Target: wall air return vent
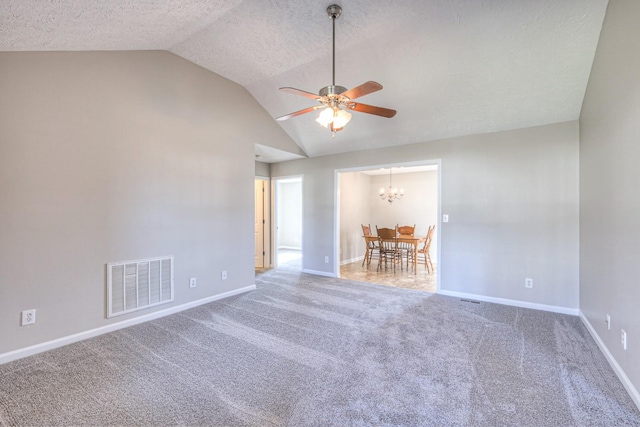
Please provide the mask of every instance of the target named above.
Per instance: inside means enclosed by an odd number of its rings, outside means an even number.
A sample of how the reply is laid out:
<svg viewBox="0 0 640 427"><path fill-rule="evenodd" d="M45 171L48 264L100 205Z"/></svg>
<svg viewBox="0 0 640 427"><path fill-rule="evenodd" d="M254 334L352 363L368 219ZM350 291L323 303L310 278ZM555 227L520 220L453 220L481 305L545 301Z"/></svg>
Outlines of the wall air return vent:
<svg viewBox="0 0 640 427"><path fill-rule="evenodd" d="M174 297L173 262L173 256L159 258L113 263L107 264L108 318L167 303L173 301Z"/></svg>

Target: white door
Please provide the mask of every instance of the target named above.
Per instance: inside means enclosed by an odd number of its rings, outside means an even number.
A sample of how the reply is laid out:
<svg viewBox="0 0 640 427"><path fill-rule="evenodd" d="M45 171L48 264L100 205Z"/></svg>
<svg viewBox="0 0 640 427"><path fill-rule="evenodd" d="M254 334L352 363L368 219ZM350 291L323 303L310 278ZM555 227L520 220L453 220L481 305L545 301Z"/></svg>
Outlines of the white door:
<svg viewBox="0 0 640 427"><path fill-rule="evenodd" d="M255 268L264 268L265 251L264 244L264 180L256 179L255 182L255 228L254 232L255 236Z"/></svg>

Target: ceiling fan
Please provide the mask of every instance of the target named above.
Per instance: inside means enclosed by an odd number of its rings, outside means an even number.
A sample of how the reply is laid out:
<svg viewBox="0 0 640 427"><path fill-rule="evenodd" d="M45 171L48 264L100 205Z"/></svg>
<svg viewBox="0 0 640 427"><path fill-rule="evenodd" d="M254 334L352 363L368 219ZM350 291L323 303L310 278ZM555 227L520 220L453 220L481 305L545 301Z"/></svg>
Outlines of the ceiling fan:
<svg viewBox="0 0 640 427"><path fill-rule="evenodd" d="M275 120L284 121L319 109L323 109L316 121L325 127L329 128L335 137L335 132L342 130L351 118L351 114L345 110L350 110L390 118L396 115L396 110L373 106L353 101L358 98L382 89L382 85L373 81L369 81L349 90L342 86L335 86L335 20L342 15L342 8L335 4L327 7L327 13L332 20L333 26L333 74L332 85L321 88L318 95L302 90L290 87L281 87L281 91L313 99L319 102L320 104L279 117Z"/></svg>

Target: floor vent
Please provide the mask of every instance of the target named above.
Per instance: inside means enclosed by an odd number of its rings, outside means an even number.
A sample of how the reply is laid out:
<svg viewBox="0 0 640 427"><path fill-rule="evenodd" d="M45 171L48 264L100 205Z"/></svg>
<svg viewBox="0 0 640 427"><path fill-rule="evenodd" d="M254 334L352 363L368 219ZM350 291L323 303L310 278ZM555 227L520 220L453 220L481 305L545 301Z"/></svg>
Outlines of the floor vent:
<svg viewBox="0 0 640 427"><path fill-rule="evenodd" d="M476 304L480 304L480 301L476 301L467 299L461 299L462 302L466 302Z"/></svg>
<svg viewBox="0 0 640 427"><path fill-rule="evenodd" d="M173 301L174 297L173 262L173 257L158 258L114 263L107 263L108 318L167 303Z"/></svg>

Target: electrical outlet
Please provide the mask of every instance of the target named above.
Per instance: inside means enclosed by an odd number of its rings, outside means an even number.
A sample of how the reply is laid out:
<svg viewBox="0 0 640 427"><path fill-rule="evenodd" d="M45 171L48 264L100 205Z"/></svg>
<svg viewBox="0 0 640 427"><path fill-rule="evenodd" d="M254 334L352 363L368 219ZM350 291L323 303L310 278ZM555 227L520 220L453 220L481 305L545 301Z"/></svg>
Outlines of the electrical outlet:
<svg viewBox="0 0 640 427"><path fill-rule="evenodd" d="M324 262L327 263L329 263L329 257L327 256L324 257Z"/></svg>
<svg viewBox="0 0 640 427"><path fill-rule="evenodd" d="M623 330L621 330L621 343L624 350L627 350L627 335L625 331Z"/></svg>
<svg viewBox="0 0 640 427"><path fill-rule="evenodd" d="M531 278L525 278L525 287L528 288L532 288L533 286L533 279Z"/></svg>
<svg viewBox="0 0 640 427"><path fill-rule="evenodd" d="M23 326L31 324L34 324L36 320L36 310L34 309L30 309L32 310L28 310L22 311L21 321L21 325Z"/></svg>
<svg viewBox="0 0 640 427"><path fill-rule="evenodd" d="M226 271L222 271L221 274L221 280L226 280L227 278L227 271L225 270Z"/></svg>
<svg viewBox="0 0 640 427"><path fill-rule="evenodd" d="M610 330L611 328L611 318L609 314L607 314L606 317L607 329Z"/></svg>
<svg viewBox="0 0 640 427"><path fill-rule="evenodd" d="M190 280L189 284L190 288L192 288L196 287L196 278L194 277L195 278L190 278Z"/></svg>

